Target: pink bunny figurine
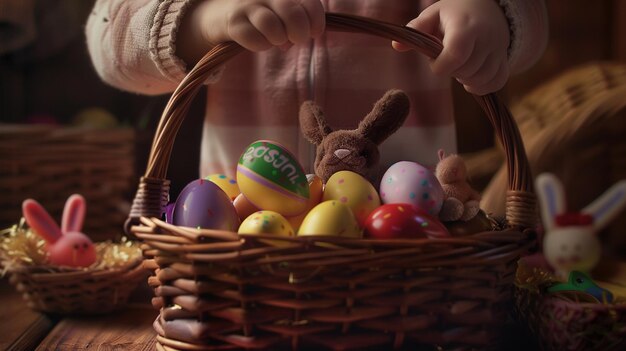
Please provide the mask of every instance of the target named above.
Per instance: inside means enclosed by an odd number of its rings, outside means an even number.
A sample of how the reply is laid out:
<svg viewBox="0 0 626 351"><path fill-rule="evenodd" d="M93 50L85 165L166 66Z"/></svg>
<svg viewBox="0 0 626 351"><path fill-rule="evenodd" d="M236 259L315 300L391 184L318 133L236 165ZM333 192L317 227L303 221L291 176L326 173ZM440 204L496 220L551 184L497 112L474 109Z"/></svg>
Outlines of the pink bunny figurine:
<svg viewBox="0 0 626 351"><path fill-rule="evenodd" d="M64 208L61 229L43 207L36 201L32 199L28 199L24 201L22 207L24 216L27 223L34 231L46 241L46 248L48 255L48 259L51 264L62 266L81 267L88 267L96 261L96 253L94 245L87 235L80 232L83 224L85 213L85 200L81 195L75 194L68 198Z"/></svg>
<svg viewBox="0 0 626 351"><path fill-rule="evenodd" d="M538 176L535 183L536 190L540 202L542 222L544 227L543 251L546 259L555 271L558 279L567 281L571 271L578 271L588 274L595 267L601 256L601 244L597 236L600 231L620 212L626 203L626 179L615 184L596 200L579 212L568 212L566 208L566 200L562 185L554 175L549 173L543 173Z"/></svg>
<svg viewBox="0 0 626 351"><path fill-rule="evenodd" d="M469 221L477 215L480 209L479 202L481 198L480 194L471 187L467 181L467 170L464 160L458 155L454 154L446 155L444 150L438 150L439 161L436 167L435 174L441 184L444 191L444 202L438 217L443 221Z"/></svg>

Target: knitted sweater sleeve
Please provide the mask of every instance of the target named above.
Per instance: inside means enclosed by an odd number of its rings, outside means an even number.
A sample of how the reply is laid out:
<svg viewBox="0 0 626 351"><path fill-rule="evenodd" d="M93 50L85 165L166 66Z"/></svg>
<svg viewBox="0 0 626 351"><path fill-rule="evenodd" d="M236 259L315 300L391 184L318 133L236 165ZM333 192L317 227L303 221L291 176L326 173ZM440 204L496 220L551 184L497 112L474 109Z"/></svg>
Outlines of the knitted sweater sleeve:
<svg viewBox="0 0 626 351"><path fill-rule="evenodd" d="M187 68L185 63L176 56L176 36L180 22L193 0L97 0L86 26L88 49L95 68L102 79L109 84L123 90L152 95L167 93L173 91L186 74ZM209 80L216 80L217 72Z"/></svg>
<svg viewBox="0 0 626 351"><path fill-rule="evenodd" d="M509 61L512 73L523 71L533 65L540 57L543 53L547 45L548 39L548 18L544 0L498 0L502 7L509 22L511 31L511 40L509 56Z"/></svg>

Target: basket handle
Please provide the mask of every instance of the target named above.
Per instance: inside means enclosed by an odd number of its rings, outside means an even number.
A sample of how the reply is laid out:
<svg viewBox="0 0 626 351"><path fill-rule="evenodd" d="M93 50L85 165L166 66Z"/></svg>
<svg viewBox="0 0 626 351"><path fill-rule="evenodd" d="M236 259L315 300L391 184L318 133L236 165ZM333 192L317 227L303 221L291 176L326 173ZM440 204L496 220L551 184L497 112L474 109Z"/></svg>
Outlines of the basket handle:
<svg viewBox="0 0 626 351"><path fill-rule="evenodd" d="M234 42L226 42L216 46L203 57L182 81L172 95L163 112L154 137L145 173L140 182L125 228L128 234L131 225L138 224L140 217L160 217L169 197L169 181L165 179L173 145L178 131L192 101L210 74L216 69L245 49ZM506 219L509 226L527 228L533 227L536 221L535 200L532 190L532 178L520 133L508 109L494 93L486 95L474 97L493 126L497 137L504 150L508 167L508 183ZM403 43L431 58L438 57L443 47L439 39L428 34L417 31L411 28L357 16L337 13L326 13L326 25L328 30L366 33Z"/></svg>

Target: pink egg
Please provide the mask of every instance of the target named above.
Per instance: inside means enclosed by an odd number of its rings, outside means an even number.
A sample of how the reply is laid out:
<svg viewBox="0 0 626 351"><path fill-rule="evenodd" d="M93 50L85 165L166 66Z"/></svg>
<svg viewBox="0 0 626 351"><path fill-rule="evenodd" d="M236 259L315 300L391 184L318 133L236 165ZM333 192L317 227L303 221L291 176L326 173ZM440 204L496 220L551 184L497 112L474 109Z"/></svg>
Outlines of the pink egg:
<svg viewBox="0 0 626 351"><path fill-rule="evenodd" d="M381 199L384 204L393 203L409 203L433 216L437 216L441 209L443 203L444 195L442 187L432 171L425 167L417 163L408 161L402 161L394 164L386 171L381 181L380 188L380 195Z"/></svg>

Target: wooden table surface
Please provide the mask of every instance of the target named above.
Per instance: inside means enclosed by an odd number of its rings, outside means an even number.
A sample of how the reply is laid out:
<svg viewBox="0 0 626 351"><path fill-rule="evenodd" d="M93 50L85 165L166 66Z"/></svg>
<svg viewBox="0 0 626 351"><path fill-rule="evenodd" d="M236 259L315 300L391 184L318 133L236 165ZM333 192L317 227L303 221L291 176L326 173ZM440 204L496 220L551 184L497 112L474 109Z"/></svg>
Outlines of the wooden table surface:
<svg viewBox="0 0 626 351"><path fill-rule="evenodd" d="M125 308L118 312L109 315L86 317L68 317L64 318L49 316L30 310L18 292L4 279L0 281L0 346L0 350L22 351L31 350L43 351L54 350L72 351L77 350L95 350L102 351L123 350L134 351L155 349L155 333L152 327L152 323L158 313L148 304L149 298L144 301L132 302Z"/></svg>

